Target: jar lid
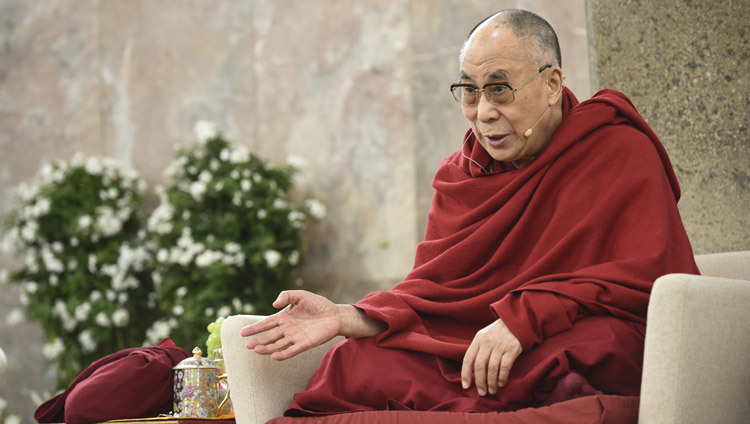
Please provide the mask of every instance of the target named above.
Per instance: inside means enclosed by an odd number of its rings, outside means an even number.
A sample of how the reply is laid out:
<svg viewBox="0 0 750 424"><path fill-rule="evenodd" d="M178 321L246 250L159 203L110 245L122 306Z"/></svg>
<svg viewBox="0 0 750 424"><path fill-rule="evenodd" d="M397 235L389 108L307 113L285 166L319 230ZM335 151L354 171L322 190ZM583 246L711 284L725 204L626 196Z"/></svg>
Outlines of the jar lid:
<svg viewBox="0 0 750 424"><path fill-rule="evenodd" d="M185 369L216 369L220 371L221 367L215 363L215 361L202 357L202 352L199 347L195 347L192 352L194 357L187 358L183 360L177 365L173 367L174 370Z"/></svg>

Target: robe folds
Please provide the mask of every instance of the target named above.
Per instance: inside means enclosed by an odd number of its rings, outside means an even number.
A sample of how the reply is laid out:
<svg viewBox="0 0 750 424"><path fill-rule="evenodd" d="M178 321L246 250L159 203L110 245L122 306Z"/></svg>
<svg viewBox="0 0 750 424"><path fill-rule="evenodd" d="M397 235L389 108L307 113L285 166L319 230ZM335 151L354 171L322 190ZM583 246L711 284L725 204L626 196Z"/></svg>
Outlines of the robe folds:
<svg viewBox="0 0 750 424"><path fill-rule="evenodd" d="M615 90L603 90L581 104L566 87L563 93L563 120L535 160L520 169L493 160L469 129L462 149L443 160L433 180L434 193L424 241L418 245L413 270L389 291L374 292L355 304L373 319L387 323L387 329L371 339L346 340L329 351L305 391L296 396L287 416L395 409L466 412L510 411L566 399L564 385L578 379L581 385L568 398L589 394L639 395L647 307L653 280L667 273L699 273L676 205L681 191L664 146L628 99ZM520 341L523 351L511 370L508 383L494 395L478 396L474 387L463 391L460 381L461 361L476 332L500 318ZM496 172L486 173L473 160Z"/></svg>
<svg viewBox="0 0 750 424"><path fill-rule="evenodd" d="M191 355L188 351L175 345L171 339L165 338L156 345L125 349L106 356L92 363L74 379L66 390L40 405L35 413L35 419L40 423L54 423L81 424L94 423L117 419L124 419L155 416L172 411L173 395L173 374L172 367Z"/></svg>

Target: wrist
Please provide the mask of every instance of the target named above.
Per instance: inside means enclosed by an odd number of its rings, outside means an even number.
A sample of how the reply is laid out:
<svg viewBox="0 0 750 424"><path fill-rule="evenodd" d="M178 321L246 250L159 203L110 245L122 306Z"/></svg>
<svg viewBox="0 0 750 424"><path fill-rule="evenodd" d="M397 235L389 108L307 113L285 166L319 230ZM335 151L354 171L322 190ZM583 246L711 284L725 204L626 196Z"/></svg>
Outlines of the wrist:
<svg viewBox="0 0 750 424"><path fill-rule="evenodd" d="M355 338L361 338L375 336L386 328L384 323L369 318L364 311L349 304L337 304L337 315L339 322L339 335Z"/></svg>

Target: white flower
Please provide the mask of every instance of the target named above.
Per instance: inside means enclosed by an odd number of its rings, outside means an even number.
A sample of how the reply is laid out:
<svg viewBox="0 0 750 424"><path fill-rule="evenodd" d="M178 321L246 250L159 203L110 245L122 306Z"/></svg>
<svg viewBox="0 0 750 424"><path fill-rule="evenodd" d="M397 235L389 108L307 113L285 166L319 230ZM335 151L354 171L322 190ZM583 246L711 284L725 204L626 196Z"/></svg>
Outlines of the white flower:
<svg viewBox="0 0 750 424"><path fill-rule="evenodd" d="M21 424L22 420L20 415L16 414L11 414L6 417L4 421L4 424Z"/></svg>
<svg viewBox="0 0 750 424"><path fill-rule="evenodd" d="M179 298L183 298L186 295L188 291L187 287L183 286L181 286L176 290L176 294Z"/></svg>
<svg viewBox="0 0 750 424"><path fill-rule="evenodd" d="M164 198L161 204L156 208L148 219L147 226L149 230L159 234L164 234L169 233L172 229L172 225L170 222L173 217L174 212L174 208Z"/></svg>
<svg viewBox="0 0 750 424"><path fill-rule="evenodd" d="M78 238L74 237L73 236L70 240L70 243L72 247L77 247L79 245L79 241Z"/></svg>
<svg viewBox="0 0 750 424"><path fill-rule="evenodd" d="M218 135L218 131L217 126L214 122L210 121L203 120L199 120L194 124L193 131L195 137L197 141L201 144L205 144L209 140L214 138Z"/></svg>
<svg viewBox="0 0 750 424"><path fill-rule="evenodd" d="M91 217L88 215L84 215L80 217L78 221L78 225L81 230L85 230L89 228L93 222Z"/></svg>
<svg viewBox="0 0 750 424"><path fill-rule="evenodd" d="M98 272L97 271L97 257L93 254L89 254L88 261L88 268L89 272L94 273Z"/></svg>
<svg viewBox="0 0 750 424"><path fill-rule="evenodd" d="M172 310L173 315L177 316L181 316L184 312L184 307L181 305L175 305Z"/></svg>
<svg viewBox="0 0 750 424"><path fill-rule="evenodd" d="M217 159L213 159L210 161L209 168L213 171L215 171L219 169L220 165L219 161L215 160Z"/></svg>
<svg viewBox="0 0 750 424"><path fill-rule="evenodd" d="M63 249L63 244L58 241L56 241L51 244L51 246L52 250L56 253L61 253Z"/></svg>
<svg viewBox="0 0 750 424"><path fill-rule="evenodd" d="M306 202L307 208L311 215L317 219L322 220L326 215L326 208L324 204L319 201L315 199L311 199Z"/></svg>
<svg viewBox="0 0 750 424"><path fill-rule="evenodd" d="M38 284L37 283L32 281L29 281L24 284L24 288L27 294L35 294L38 288Z"/></svg>
<svg viewBox="0 0 750 424"><path fill-rule="evenodd" d="M84 321L88 316L91 310L91 305L87 302L83 302L76 307L74 313L75 318L79 321Z"/></svg>
<svg viewBox="0 0 750 424"><path fill-rule="evenodd" d="M225 149L222 149L219 156L222 161L228 161L230 157L230 152L227 148L223 148Z"/></svg>
<svg viewBox="0 0 750 424"><path fill-rule="evenodd" d="M287 208L288 204L289 203L285 200L276 198L278 199L275 199L272 205L274 208L278 209L282 209Z"/></svg>
<svg viewBox="0 0 750 424"><path fill-rule="evenodd" d="M83 330L78 336L78 340L81 345L82 351L86 353L90 353L96 350L97 345L93 337L90 329Z"/></svg>
<svg viewBox="0 0 750 424"><path fill-rule="evenodd" d="M242 303L240 299L236 297L232 299L232 306L233 306L235 310L239 311L242 307Z"/></svg>
<svg viewBox="0 0 750 424"><path fill-rule="evenodd" d="M117 296L117 294L112 290L109 290L105 291L105 296L109 302L114 302Z"/></svg>
<svg viewBox="0 0 750 424"><path fill-rule="evenodd" d="M282 256L277 250L269 249L262 254L269 268L274 268L281 261Z"/></svg>
<svg viewBox="0 0 750 424"><path fill-rule="evenodd" d="M241 189L246 192L251 190L252 186L252 182L246 179L243 179L240 183Z"/></svg>
<svg viewBox="0 0 750 424"><path fill-rule="evenodd" d="M51 274L49 278L49 282L52 287L57 286L59 282L59 279L57 275L53 274Z"/></svg>
<svg viewBox="0 0 750 424"><path fill-rule="evenodd" d="M229 161L235 164L239 164L247 162L249 159L249 150L244 146L240 146L231 151Z"/></svg>
<svg viewBox="0 0 750 424"><path fill-rule="evenodd" d="M51 201L46 197L39 197L36 202L32 208L32 217L36 218L46 214L50 211L51 207Z"/></svg>
<svg viewBox="0 0 750 424"><path fill-rule="evenodd" d="M206 250L197 256L195 260L196 265L200 267L206 267L210 266L214 263L221 260L222 256L221 252L210 250Z"/></svg>
<svg viewBox="0 0 750 424"><path fill-rule="evenodd" d="M228 242L225 246L225 251L228 253L236 253L240 251L241 250L241 246L237 243L233 242Z"/></svg>
<svg viewBox="0 0 750 424"><path fill-rule="evenodd" d="M256 173L252 175L253 180L257 183L260 183L262 180L262 176L260 174Z"/></svg>
<svg viewBox="0 0 750 424"><path fill-rule="evenodd" d="M230 176L233 180L238 180L240 177L241 176L238 170L236 169L235 169L231 171Z"/></svg>
<svg viewBox="0 0 750 424"><path fill-rule="evenodd" d="M13 326L23 322L25 318L24 314L22 310L14 307L6 317L6 324L9 326Z"/></svg>
<svg viewBox="0 0 750 424"><path fill-rule="evenodd" d="M0 244L0 251L9 255L14 255L19 251L21 246L20 233L17 227L11 227L8 231L3 238Z"/></svg>
<svg viewBox="0 0 750 424"><path fill-rule="evenodd" d="M268 214L266 210L264 209L259 209L257 213L258 220L259 219L264 219L266 218Z"/></svg>
<svg viewBox="0 0 750 424"><path fill-rule="evenodd" d="M198 178L200 179L198 180L204 183L207 183L211 181L212 177L211 173L206 170L203 170L200 174Z"/></svg>
<svg viewBox="0 0 750 424"><path fill-rule="evenodd" d="M102 327L108 327L112 324L111 323L106 313L102 311L97 314L95 318L95 322Z"/></svg>
<svg viewBox="0 0 750 424"><path fill-rule="evenodd" d="M161 248L157 253L157 260L162 263L167 261L169 257L169 254L167 250L163 248Z"/></svg>
<svg viewBox="0 0 750 424"><path fill-rule="evenodd" d="M65 348L60 338L57 337L53 340L48 342L44 345L42 349L42 353L45 358L49 360L53 360L57 358L61 354L62 354Z"/></svg>
<svg viewBox="0 0 750 424"><path fill-rule="evenodd" d="M64 272L65 268L63 262L58 259L47 246L43 246L41 250L42 259L44 263L45 267L48 271L56 273L60 273Z"/></svg>
<svg viewBox="0 0 750 424"><path fill-rule="evenodd" d="M289 258L288 258L290 265L295 266L299 263L300 254L296 249L289 254Z"/></svg>
<svg viewBox="0 0 750 424"><path fill-rule="evenodd" d="M287 164L291 166L296 169L301 170L306 168L308 164L308 162L306 158L300 156L294 155L289 155L287 158Z"/></svg>
<svg viewBox="0 0 750 424"><path fill-rule="evenodd" d="M210 307L207 307L204 312L207 317L209 317L213 315L214 313L214 309Z"/></svg>
<svg viewBox="0 0 750 424"><path fill-rule="evenodd" d="M99 158L93 156L87 158L85 164L85 169L87 173L94 175L98 175L102 173L103 169L103 165Z"/></svg>
<svg viewBox="0 0 750 424"><path fill-rule="evenodd" d="M288 215L288 219L292 227L299 229L304 225L305 221L305 214L300 211L296 210L291 210Z"/></svg>
<svg viewBox="0 0 750 424"><path fill-rule="evenodd" d="M161 320L153 323L151 327L146 332L146 337L149 342L153 344L159 341L164 338L169 336L170 328L168 322Z"/></svg>
<svg viewBox="0 0 750 424"><path fill-rule="evenodd" d="M28 242L33 242L36 237L36 235L38 228L38 223L35 221L29 221L21 228L21 235L22 239Z"/></svg>
<svg viewBox="0 0 750 424"><path fill-rule="evenodd" d="M111 236L121 231L123 223L119 216L115 214L113 209L106 206L97 208L96 228L101 232L103 236Z"/></svg>
<svg viewBox="0 0 750 424"><path fill-rule="evenodd" d="M225 305L226 306L222 306L217 312L217 315L220 317L228 317L231 313L231 309L230 307Z"/></svg>
<svg viewBox="0 0 750 424"><path fill-rule="evenodd" d="M112 315L112 321L116 327L123 327L127 325L129 321L129 313L126 309L120 308L115 311Z"/></svg>
<svg viewBox="0 0 750 424"><path fill-rule="evenodd" d="M245 304L243 307L242 311L247 314L251 314L256 311L254 305L250 304Z"/></svg>
<svg viewBox="0 0 750 424"><path fill-rule="evenodd" d="M53 170L52 164L48 162L44 163L40 170L40 176L42 177L43 181L49 181L50 178L52 174Z"/></svg>
<svg viewBox="0 0 750 424"><path fill-rule="evenodd" d="M190 184L189 188L189 192L193 198L197 201L201 201L206 191L206 184L200 181L197 181Z"/></svg>
<svg viewBox="0 0 750 424"><path fill-rule="evenodd" d="M122 305L126 303L128 299L128 295L126 292L122 292L117 295L117 302ZM114 316L113 314L113 318L114 320Z"/></svg>
<svg viewBox="0 0 750 424"><path fill-rule="evenodd" d="M90 293L89 297L90 301L94 303L97 302L103 298L102 293L98 290L94 290Z"/></svg>

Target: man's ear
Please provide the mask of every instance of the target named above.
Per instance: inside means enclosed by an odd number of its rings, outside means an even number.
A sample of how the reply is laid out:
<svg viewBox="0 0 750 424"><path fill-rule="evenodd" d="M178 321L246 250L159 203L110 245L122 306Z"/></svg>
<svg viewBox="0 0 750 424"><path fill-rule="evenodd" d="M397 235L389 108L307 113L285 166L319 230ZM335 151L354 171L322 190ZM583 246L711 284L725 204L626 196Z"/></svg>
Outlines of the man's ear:
<svg viewBox="0 0 750 424"><path fill-rule="evenodd" d="M562 70L559 66L553 66L549 71L546 81L549 101L549 105L553 105L557 104L562 94L564 79L563 75Z"/></svg>

